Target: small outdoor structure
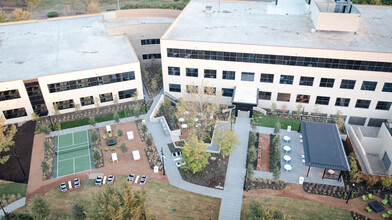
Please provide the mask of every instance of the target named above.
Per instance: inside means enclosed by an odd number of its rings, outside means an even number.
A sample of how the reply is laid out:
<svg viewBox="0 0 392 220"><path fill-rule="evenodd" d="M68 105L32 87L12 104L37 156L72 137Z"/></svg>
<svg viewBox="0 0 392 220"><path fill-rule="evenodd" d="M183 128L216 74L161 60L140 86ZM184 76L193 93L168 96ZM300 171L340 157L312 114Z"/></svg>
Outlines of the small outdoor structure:
<svg viewBox="0 0 392 220"><path fill-rule="evenodd" d="M134 160L140 160L140 155L139 150L136 150L132 151L132 152Z"/></svg>
<svg viewBox="0 0 392 220"><path fill-rule="evenodd" d="M253 107L256 107L258 104L258 95L259 91L257 87L243 86L236 86L234 90L234 92L232 100L232 104L236 106L235 113L236 118L238 115L238 110L245 111L250 111L249 117L251 118L253 114Z"/></svg>
<svg viewBox="0 0 392 220"><path fill-rule="evenodd" d="M329 123L301 121L301 127L303 139L303 144L305 159L305 165L308 166L307 177L311 167L315 167L324 168L324 170L322 178L333 179L340 181L341 176L343 171L350 171L349 165L347 159L341 138L336 124Z"/></svg>
<svg viewBox="0 0 392 220"><path fill-rule="evenodd" d="M128 130L127 135L128 140L133 140L134 138L134 136L133 131L129 131Z"/></svg>

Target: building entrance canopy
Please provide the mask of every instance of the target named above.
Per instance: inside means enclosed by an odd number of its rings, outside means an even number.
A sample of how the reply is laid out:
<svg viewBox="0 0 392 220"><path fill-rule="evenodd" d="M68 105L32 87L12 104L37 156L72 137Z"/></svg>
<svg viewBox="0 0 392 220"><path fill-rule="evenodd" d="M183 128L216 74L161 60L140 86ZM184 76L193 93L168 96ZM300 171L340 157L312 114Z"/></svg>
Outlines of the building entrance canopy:
<svg viewBox="0 0 392 220"><path fill-rule="evenodd" d="M257 87L243 86L236 86L234 90L234 92L232 100L232 104L236 106L235 116L237 117L238 115L238 110L245 111L250 111L250 117L252 117L253 110L253 106L254 107L258 105L258 91L259 91Z"/></svg>

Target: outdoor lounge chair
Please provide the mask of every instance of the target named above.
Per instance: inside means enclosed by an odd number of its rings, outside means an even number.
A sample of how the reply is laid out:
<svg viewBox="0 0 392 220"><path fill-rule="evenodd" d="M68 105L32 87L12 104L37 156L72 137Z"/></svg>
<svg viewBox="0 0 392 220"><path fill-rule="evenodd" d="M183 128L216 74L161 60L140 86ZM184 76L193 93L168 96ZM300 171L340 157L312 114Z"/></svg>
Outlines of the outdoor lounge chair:
<svg viewBox="0 0 392 220"><path fill-rule="evenodd" d="M392 210L390 208L387 212L388 215L392 215Z"/></svg>
<svg viewBox="0 0 392 220"><path fill-rule="evenodd" d="M385 199L380 202L384 205L385 205L389 202L387 201L389 200Z"/></svg>
<svg viewBox="0 0 392 220"><path fill-rule="evenodd" d="M132 183L135 176L134 174L129 174L129 175L126 181L128 183Z"/></svg>
<svg viewBox="0 0 392 220"><path fill-rule="evenodd" d="M366 210L368 213L372 211L373 210L369 207L366 207Z"/></svg>
<svg viewBox="0 0 392 220"><path fill-rule="evenodd" d="M109 175L108 180L108 184L112 184L114 180L114 176L113 175Z"/></svg>
<svg viewBox="0 0 392 220"><path fill-rule="evenodd" d="M79 178L75 178L74 180L74 184L75 188L79 188L80 186L80 179Z"/></svg>
<svg viewBox="0 0 392 220"><path fill-rule="evenodd" d="M66 183L64 182L60 184L60 189L62 193L63 191L63 193L67 191Z"/></svg>
<svg viewBox="0 0 392 220"><path fill-rule="evenodd" d="M368 199L366 195L364 195L363 194L362 199L364 202L368 201Z"/></svg>
<svg viewBox="0 0 392 220"><path fill-rule="evenodd" d="M386 213L383 213L381 214L382 218L388 218L390 216Z"/></svg>
<svg viewBox="0 0 392 220"><path fill-rule="evenodd" d="M95 185L98 186L102 185L102 176L97 176L96 180Z"/></svg>
<svg viewBox="0 0 392 220"><path fill-rule="evenodd" d="M140 185L144 185L146 181L147 177L148 176L143 175L140 181Z"/></svg>
<svg viewBox="0 0 392 220"><path fill-rule="evenodd" d="M369 192L368 197L370 200L374 199L373 195L370 193Z"/></svg>

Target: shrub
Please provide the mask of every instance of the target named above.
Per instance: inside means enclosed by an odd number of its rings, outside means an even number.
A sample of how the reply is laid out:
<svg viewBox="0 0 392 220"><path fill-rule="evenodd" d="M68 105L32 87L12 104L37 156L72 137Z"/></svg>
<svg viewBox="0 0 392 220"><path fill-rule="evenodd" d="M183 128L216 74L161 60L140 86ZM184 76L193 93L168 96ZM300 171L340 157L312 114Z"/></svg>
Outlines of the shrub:
<svg viewBox="0 0 392 220"><path fill-rule="evenodd" d="M152 143L152 141L150 137L148 136L146 140L146 145L149 147L151 147Z"/></svg>
<svg viewBox="0 0 392 220"><path fill-rule="evenodd" d="M42 171L44 174L49 171L49 165L44 161L42 161L41 164Z"/></svg>
<svg viewBox="0 0 392 220"><path fill-rule="evenodd" d="M99 151L97 150L95 150L94 152L93 159L94 157L94 161L98 161L101 160L101 155ZM106 149L108 148L105 148L105 151L108 151Z"/></svg>
<svg viewBox="0 0 392 220"><path fill-rule="evenodd" d="M58 13L55 11L51 12L48 12L47 17L49 18L58 17Z"/></svg>
<svg viewBox="0 0 392 220"><path fill-rule="evenodd" d="M124 143L120 145L121 151L122 153L126 153L128 150L128 149L125 145Z"/></svg>
<svg viewBox="0 0 392 220"><path fill-rule="evenodd" d="M106 153L109 149L108 148L104 148L104 149Z"/></svg>
<svg viewBox="0 0 392 220"><path fill-rule="evenodd" d="M148 129L146 125L144 124L142 124L142 131L145 135L147 133Z"/></svg>
<svg viewBox="0 0 392 220"><path fill-rule="evenodd" d="M33 220L33 217L31 215L23 213L9 213L9 215L10 219L14 219L27 220Z"/></svg>
<svg viewBox="0 0 392 220"><path fill-rule="evenodd" d="M99 135L97 131L93 130L91 133L91 139L92 143L96 143L99 139Z"/></svg>
<svg viewBox="0 0 392 220"><path fill-rule="evenodd" d="M46 135L50 134L51 130L52 132L51 125L50 123L44 123L40 125L39 125L37 129L35 131L36 134L41 133L45 133Z"/></svg>
<svg viewBox="0 0 392 220"><path fill-rule="evenodd" d="M115 151L115 147L113 147L112 146L111 151Z"/></svg>
<svg viewBox="0 0 392 220"><path fill-rule="evenodd" d="M55 130L59 131L60 129L61 131L61 124L62 123L58 122L54 124Z"/></svg>
<svg viewBox="0 0 392 220"><path fill-rule="evenodd" d="M249 163L253 164L257 158L257 154L256 149L254 145L251 145L251 146L248 151L247 157L248 159L248 163Z"/></svg>
<svg viewBox="0 0 392 220"><path fill-rule="evenodd" d="M74 219L78 220L82 220L86 219L86 212L85 208L83 204L85 202L81 201L77 201L73 203L71 207L71 217Z"/></svg>
<svg viewBox="0 0 392 220"><path fill-rule="evenodd" d="M114 120L118 123L119 123L120 119L118 114L119 113L115 112L113 118L114 116Z"/></svg>
<svg viewBox="0 0 392 220"><path fill-rule="evenodd" d="M30 211L34 219L45 219L49 216L50 212L49 206L43 196L37 196L33 199L31 209Z"/></svg>
<svg viewBox="0 0 392 220"><path fill-rule="evenodd" d="M94 117L90 117L89 119L89 123L93 126L97 125L96 124L96 121Z"/></svg>
<svg viewBox="0 0 392 220"><path fill-rule="evenodd" d="M44 143L44 151L47 152L51 149L51 145L49 141L47 140L45 140Z"/></svg>
<svg viewBox="0 0 392 220"><path fill-rule="evenodd" d="M112 133L110 133L108 134L109 138L112 138L113 137Z"/></svg>
<svg viewBox="0 0 392 220"><path fill-rule="evenodd" d="M120 129L118 129L117 133L119 137L122 137L123 135L123 131Z"/></svg>

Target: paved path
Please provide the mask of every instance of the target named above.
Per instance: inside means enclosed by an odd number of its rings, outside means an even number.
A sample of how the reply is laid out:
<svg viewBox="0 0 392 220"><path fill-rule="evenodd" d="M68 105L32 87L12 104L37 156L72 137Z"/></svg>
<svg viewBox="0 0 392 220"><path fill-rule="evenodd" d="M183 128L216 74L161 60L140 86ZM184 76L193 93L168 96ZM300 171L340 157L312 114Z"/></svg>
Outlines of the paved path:
<svg viewBox="0 0 392 220"><path fill-rule="evenodd" d="M250 118L242 117L237 117L236 122L234 128L235 133L239 136L240 144L236 150L232 152L230 156L226 176L225 185L223 198L222 198L219 216L219 219L225 220L230 219L240 219L241 214L241 210L243 191L244 179L246 172L246 158L247 154L249 133L251 129L250 124Z"/></svg>
<svg viewBox="0 0 392 220"><path fill-rule="evenodd" d="M19 208L24 206L26 201L26 198L24 197L10 204L5 207L4 206L4 210L8 213L9 213ZM0 217L3 217L4 215L4 213L1 209L0 211Z"/></svg>

